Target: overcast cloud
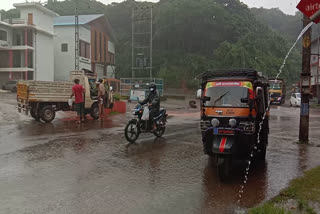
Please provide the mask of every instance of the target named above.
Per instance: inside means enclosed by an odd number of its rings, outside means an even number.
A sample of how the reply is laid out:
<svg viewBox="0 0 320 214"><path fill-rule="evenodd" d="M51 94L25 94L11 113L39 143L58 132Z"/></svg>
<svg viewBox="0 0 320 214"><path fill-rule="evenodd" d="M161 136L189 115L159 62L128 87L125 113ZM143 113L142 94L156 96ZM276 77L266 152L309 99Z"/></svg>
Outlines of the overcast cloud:
<svg viewBox="0 0 320 214"><path fill-rule="evenodd" d="M250 7L257 7L274 8L278 8L282 10L285 13L293 15L296 11L296 6L300 0L239 0L245 3ZM13 3L18 3L25 2L25 0L0 0L0 9L8 10L9 9L13 8ZM108 4L112 2L120 2L124 0L98 0L106 4ZM157 2L157 0L148 0L153 2ZM47 0L42 0L40 1L44 2ZM29 0L30 3L33 0ZM39 2L39 0L38 1L35 2Z"/></svg>

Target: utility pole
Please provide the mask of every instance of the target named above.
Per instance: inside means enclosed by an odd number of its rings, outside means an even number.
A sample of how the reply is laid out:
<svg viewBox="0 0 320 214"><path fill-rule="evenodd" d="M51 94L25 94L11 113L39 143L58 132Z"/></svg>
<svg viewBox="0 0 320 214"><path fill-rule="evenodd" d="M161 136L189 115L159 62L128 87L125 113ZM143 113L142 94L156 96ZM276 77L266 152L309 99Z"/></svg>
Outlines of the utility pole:
<svg viewBox="0 0 320 214"><path fill-rule="evenodd" d="M319 95L319 64L320 66L319 58L320 54L319 56L320 53L319 40L320 33L319 35L319 27L317 24L317 47L318 51L317 60L317 69L316 82L315 80L316 85L316 89L317 103L320 104Z"/></svg>
<svg viewBox="0 0 320 214"><path fill-rule="evenodd" d="M311 76L310 71L310 67L311 45L311 28L310 28L304 33L303 38L303 42L302 63L301 84L301 101L300 120L299 141L302 143L308 143L309 137L309 100L311 91L310 88L310 82ZM304 15L303 22L303 27L305 27L312 21L305 15Z"/></svg>
<svg viewBox="0 0 320 214"><path fill-rule="evenodd" d="M75 70L79 70L79 25L78 8L78 4L76 1L75 16Z"/></svg>

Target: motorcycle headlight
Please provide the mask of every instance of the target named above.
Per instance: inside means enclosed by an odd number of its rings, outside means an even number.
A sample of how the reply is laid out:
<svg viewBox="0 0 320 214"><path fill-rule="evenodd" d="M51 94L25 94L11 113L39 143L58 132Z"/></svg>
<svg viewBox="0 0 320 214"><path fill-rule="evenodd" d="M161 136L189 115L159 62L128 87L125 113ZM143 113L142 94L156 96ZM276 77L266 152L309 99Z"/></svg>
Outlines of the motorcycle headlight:
<svg viewBox="0 0 320 214"><path fill-rule="evenodd" d="M214 128L219 126L220 122L218 119L214 118L215 119L212 119L211 123Z"/></svg>
<svg viewBox="0 0 320 214"><path fill-rule="evenodd" d="M231 127L235 127L237 124L237 123L236 119L233 118L229 120L229 124Z"/></svg>

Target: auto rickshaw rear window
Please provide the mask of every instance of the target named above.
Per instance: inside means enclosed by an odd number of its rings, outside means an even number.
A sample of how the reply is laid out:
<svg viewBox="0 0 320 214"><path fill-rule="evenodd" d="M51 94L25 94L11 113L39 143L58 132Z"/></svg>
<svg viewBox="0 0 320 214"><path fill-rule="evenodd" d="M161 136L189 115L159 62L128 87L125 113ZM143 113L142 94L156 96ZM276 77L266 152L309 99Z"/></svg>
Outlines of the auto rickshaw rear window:
<svg viewBox="0 0 320 214"><path fill-rule="evenodd" d="M205 95L206 97L210 97L210 101L207 101L206 104L207 107L249 107L247 103L242 103L241 100L243 98L252 98L253 94L253 87L251 82L239 81L223 81L219 82L209 82L206 84Z"/></svg>

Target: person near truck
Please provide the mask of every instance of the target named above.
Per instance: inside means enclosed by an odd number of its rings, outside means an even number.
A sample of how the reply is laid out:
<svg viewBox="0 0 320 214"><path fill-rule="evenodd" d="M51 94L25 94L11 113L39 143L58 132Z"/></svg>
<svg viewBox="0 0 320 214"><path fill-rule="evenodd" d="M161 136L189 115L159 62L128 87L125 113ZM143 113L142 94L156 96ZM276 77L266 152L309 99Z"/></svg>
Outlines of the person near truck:
<svg viewBox="0 0 320 214"><path fill-rule="evenodd" d="M156 128L154 123L153 118L156 117L160 110L160 98L157 90L156 89L156 84L154 83L150 83L149 86L149 90L150 92L146 98L139 104L144 105L148 103L149 107L149 127L151 127L151 131L154 131ZM151 126L152 124L152 128Z"/></svg>
<svg viewBox="0 0 320 214"><path fill-rule="evenodd" d="M104 110L105 94L106 92L105 87L103 83L103 81L104 80L100 79L98 81L98 94L99 110L99 119L102 120L103 120L104 116Z"/></svg>
<svg viewBox="0 0 320 214"><path fill-rule="evenodd" d="M75 106L79 117L79 121L76 122L79 124L82 122L84 122L84 96L85 91L84 87L80 84L80 80L79 79L75 79L74 81L75 85L72 88L72 93L70 97L70 100L74 95L75 97Z"/></svg>

